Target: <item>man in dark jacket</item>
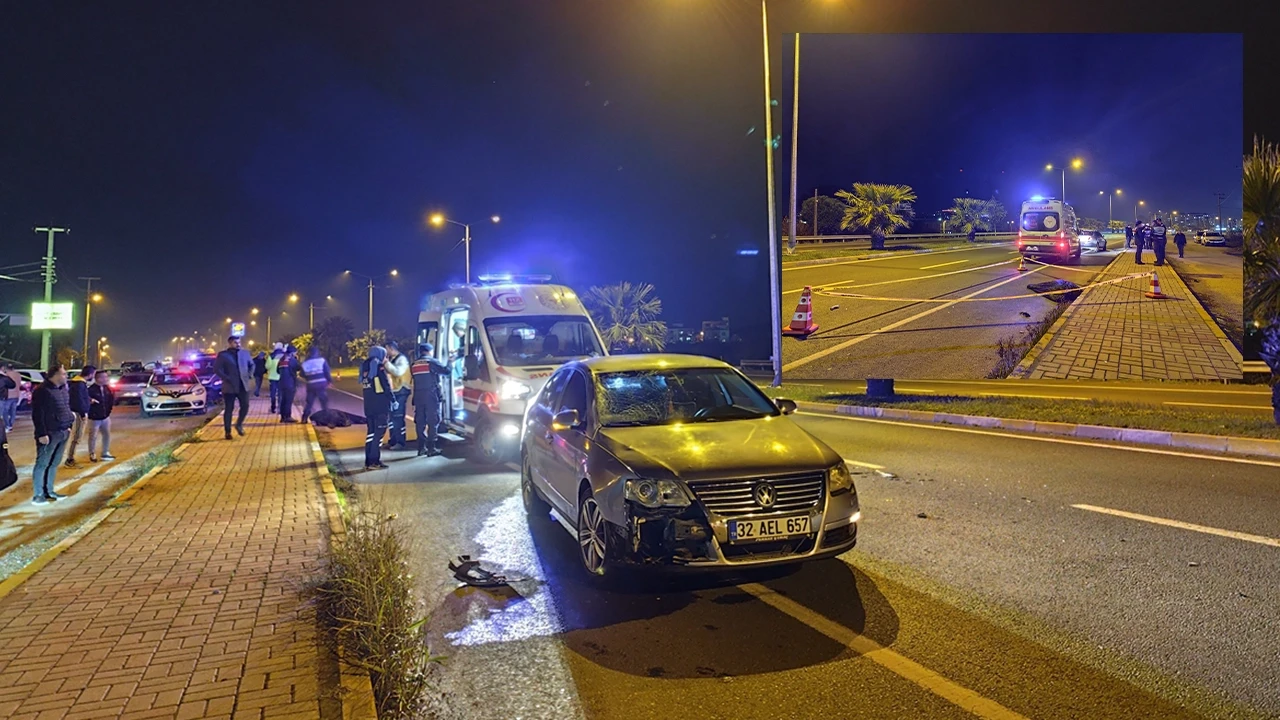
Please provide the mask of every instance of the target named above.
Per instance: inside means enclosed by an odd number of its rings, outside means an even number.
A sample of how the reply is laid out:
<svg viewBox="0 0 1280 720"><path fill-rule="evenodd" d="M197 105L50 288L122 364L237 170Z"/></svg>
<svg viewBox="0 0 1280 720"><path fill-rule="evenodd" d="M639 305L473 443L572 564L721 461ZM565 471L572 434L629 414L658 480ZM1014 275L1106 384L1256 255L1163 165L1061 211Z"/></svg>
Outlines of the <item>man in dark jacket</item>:
<svg viewBox="0 0 1280 720"><path fill-rule="evenodd" d="M1132 245L1134 234L1134 230L1132 226L1126 224L1125 231L1125 249L1128 250Z"/></svg>
<svg viewBox="0 0 1280 720"><path fill-rule="evenodd" d="M297 383L297 378L301 370L296 348L291 344L285 348L284 354L280 359L277 369L279 376L279 409L282 423L293 423L297 422L292 415Z"/></svg>
<svg viewBox="0 0 1280 720"><path fill-rule="evenodd" d="M60 366L54 366L48 370L42 383L33 390L31 402L34 434L37 444L37 453L33 471L33 503L40 504L64 497L54 491L56 472L66 446L68 436L76 418L70 407L70 401L67 386L67 372Z"/></svg>
<svg viewBox="0 0 1280 720"><path fill-rule="evenodd" d="M248 414L249 388L252 381L253 363L248 351L242 349L240 337L232 336L228 338L228 347L217 355L214 364L214 371L221 381L221 390L224 406L224 437L228 440L232 439L231 431L233 406L238 400L239 411L235 427L238 435L245 436L243 425Z"/></svg>
<svg viewBox="0 0 1280 720"><path fill-rule="evenodd" d="M369 348L368 357L360 366L359 377L362 388L363 408L367 424L367 432L365 446L365 470L387 468L380 460L382 438L387 430L392 401L390 382L384 366L387 354L385 349L378 346Z"/></svg>
<svg viewBox="0 0 1280 720"><path fill-rule="evenodd" d="M69 468L76 466L75 457L75 452L87 422L87 414L89 407L88 387L93 381L96 369L93 365L86 365L77 376L71 379L66 386L69 396L69 406L75 417L65 450L65 466Z"/></svg>
<svg viewBox="0 0 1280 720"><path fill-rule="evenodd" d="M423 343L418 346L418 356L411 368L413 387L414 416L419 456L433 456L441 454L439 447L438 429L441 419L441 405L443 397L441 391L441 378L449 374L449 368L434 356L434 347L429 343Z"/></svg>
<svg viewBox="0 0 1280 720"><path fill-rule="evenodd" d="M1179 258L1184 258L1184 252L1187 241L1186 235L1182 230L1178 230L1174 236L1174 242L1177 248Z"/></svg>
<svg viewBox="0 0 1280 720"><path fill-rule="evenodd" d="M0 425L7 433L12 431L16 415L16 410L20 395L21 379L14 370L11 363L0 364Z"/></svg>
<svg viewBox="0 0 1280 720"><path fill-rule="evenodd" d="M1156 218L1153 224L1149 227L1148 246L1153 249L1155 256L1154 266L1163 266L1165 263L1167 240L1167 228L1163 223L1161 218Z"/></svg>
<svg viewBox="0 0 1280 720"><path fill-rule="evenodd" d="M1135 264L1144 264L1142 257L1142 253L1146 246L1146 241L1149 234L1148 228L1142 221L1138 221L1134 229L1135 257Z"/></svg>
<svg viewBox="0 0 1280 720"><path fill-rule="evenodd" d="M110 377L106 370L97 370L94 382L88 389L90 400L88 415L89 429L88 442L90 462L97 462L100 457L95 454L97 437L102 436L102 460L115 460L114 456L110 454L110 419L115 400L113 391L109 385Z"/></svg>
<svg viewBox="0 0 1280 720"><path fill-rule="evenodd" d="M259 352L253 361L254 365L253 374L255 382L254 396L259 398L262 383L266 372L266 354L262 351Z"/></svg>

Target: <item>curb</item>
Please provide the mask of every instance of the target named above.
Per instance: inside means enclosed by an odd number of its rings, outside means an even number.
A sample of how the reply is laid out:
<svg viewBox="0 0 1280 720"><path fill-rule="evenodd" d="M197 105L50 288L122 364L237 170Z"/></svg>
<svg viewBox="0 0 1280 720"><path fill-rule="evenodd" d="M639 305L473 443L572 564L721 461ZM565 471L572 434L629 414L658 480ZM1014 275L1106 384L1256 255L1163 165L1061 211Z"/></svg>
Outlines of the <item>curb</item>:
<svg viewBox="0 0 1280 720"><path fill-rule="evenodd" d="M338 660L340 687L339 699L342 705L342 720L377 720L377 712L369 675ZM330 544L339 544L345 541L346 531L341 508L315 428L311 423L305 423L312 451L312 458L322 490L331 535Z"/></svg>
<svg viewBox="0 0 1280 720"><path fill-rule="evenodd" d="M1210 314L1200 299L1176 270L1172 262L1166 262L1165 266L1169 268L1170 272L1174 275L1186 290L1190 298L1201 317L1217 338L1224 349L1241 369L1243 376L1243 360L1242 353L1226 335L1222 328Z"/></svg>
<svg viewBox="0 0 1280 720"><path fill-rule="evenodd" d="M109 500L108 506L93 514L73 532L45 551L19 570L0 583L0 599L4 598L60 555L86 536L119 508L120 503L125 502L155 476L168 467L168 463L154 467L129 485ZM191 442L184 442L172 451L172 457L177 458ZM198 437L218 416L216 415L194 432L193 437Z"/></svg>
<svg viewBox="0 0 1280 720"><path fill-rule="evenodd" d="M1085 290L1072 301L1070 305L1049 328L1023 358L1015 369L1008 375L1006 379L1025 379L1033 369L1040 356L1051 343L1064 324L1072 317L1081 305L1081 301L1095 289L1091 287ZM1102 269L1099 275L1107 275L1114 264L1126 256L1123 252L1117 254L1110 263Z"/></svg>
<svg viewBox="0 0 1280 720"><path fill-rule="evenodd" d="M1100 440L1272 458L1280 458L1280 441L1263 439L1151 430L994 417L964 415L952 413L850 405L838 405L801 401L796 404L803 411L822 414L841 415L897 420L926 424L948 424L1070 437L1091 440Z"/></svg>

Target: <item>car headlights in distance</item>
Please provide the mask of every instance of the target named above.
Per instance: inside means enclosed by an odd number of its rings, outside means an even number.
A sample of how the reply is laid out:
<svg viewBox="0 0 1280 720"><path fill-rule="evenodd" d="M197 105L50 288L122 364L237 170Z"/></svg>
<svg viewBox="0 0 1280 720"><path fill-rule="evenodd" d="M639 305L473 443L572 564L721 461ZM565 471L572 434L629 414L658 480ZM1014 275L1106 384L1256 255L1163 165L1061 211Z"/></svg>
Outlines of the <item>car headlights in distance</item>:
<svg viewBox="0 0 1280 720"><path fill-rule="evenodd" d="M501 399L508 400L514 400L526 398L530 395L531 391L530 386L522 382L515 380L506 380L501 385L499 391Z"/></svg>
<svg viewBox="0 0 1280 720"><path fill-rule="evenodd" d="M689 495L678 482L666 480L630 479L625 482L625 496L627 500L632 501L649 508L670 507L688 507L692 501Z"/></svg>
<svg viewBox="0 0 1280 720"><path fill-rule="evenodd" d="M841 463L829 469L827 474L828 486L828 490L831 495L837 495L851 490L853 486L852 477L845 463Z"/></svg>

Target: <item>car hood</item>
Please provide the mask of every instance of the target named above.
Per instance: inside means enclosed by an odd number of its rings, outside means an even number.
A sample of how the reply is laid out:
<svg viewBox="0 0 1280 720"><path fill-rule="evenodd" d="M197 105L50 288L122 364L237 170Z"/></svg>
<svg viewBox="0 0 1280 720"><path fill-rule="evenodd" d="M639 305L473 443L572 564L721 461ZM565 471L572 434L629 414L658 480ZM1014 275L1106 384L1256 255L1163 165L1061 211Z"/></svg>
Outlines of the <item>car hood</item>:
<svg viewBox="0 0 1280 720"><path fill-rule="evenodd" d="M821 470L841 462L840 456L827 445L805 431L784 415L759 419L693 423L639 427L602 428L597 435L597 442L635 472L650 477L673 477L690 482L757 475L770 475Z"/></svg>

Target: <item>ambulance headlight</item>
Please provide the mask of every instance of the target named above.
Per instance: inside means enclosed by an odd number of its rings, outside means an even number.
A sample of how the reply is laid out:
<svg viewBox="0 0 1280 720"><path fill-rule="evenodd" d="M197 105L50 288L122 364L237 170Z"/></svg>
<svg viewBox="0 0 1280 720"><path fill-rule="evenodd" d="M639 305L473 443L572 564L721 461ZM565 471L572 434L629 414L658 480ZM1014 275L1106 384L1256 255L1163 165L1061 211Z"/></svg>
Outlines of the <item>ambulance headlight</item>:
<svg viewBox="0 0 1280 720"><path fill-rule="evenodd" d="M531 393L531 387L527 384L517 380L505 380L500 387L500 397L505 400L522 399L528 397Z"/></svg>

